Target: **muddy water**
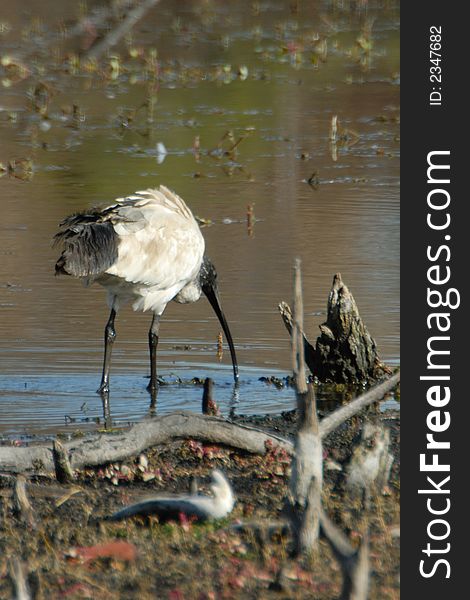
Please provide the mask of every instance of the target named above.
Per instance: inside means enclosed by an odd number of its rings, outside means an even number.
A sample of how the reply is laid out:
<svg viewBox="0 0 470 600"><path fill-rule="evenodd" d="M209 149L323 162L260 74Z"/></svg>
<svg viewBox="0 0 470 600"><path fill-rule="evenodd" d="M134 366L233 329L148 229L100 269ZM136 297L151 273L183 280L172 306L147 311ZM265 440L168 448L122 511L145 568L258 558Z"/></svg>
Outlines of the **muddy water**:
<svg viewBox="0 0 470 600"><path fill-rule="evenodd" d="M30 3L20 16L10 3L11 20L0 38L0 53L25 66L29 74L22 80L11 79L11 70L3 66L0 102L0 162L28 157L34 166L30 180L19 170L0 179L1 195L0 246L0 433L12 435L83 425L100 416L100 399L94 392L99 383L103 330L108 313L102 288L84 289L78 281L53 275L57 253L49 244L59 221L71 212L162 183L180 193L198 217L211 221L203 230L209 255L218 268L223 305L235 339L241 370L241 385L234 399L228 350L217 362L218 323L205 299L193 305L169 304L162 323L159 350L159 370L168 379L212 376L216 382L215 394L224 411L257 412L292 408L293 391L263 384L258 377L287 375L290 367L289 341L276 309L281 299L291 300L292 259L301 256L307 333L314 340L325 317L326 302L333 275L339 270L351 290L386 363L399 363L399 95L398 14L393 4L364 14L347 8L348 3L300 3L296 14L281 0L268 2L194 2L164 3L137 26L132 39L118 46L119 66L104 58L99 73L65 72L66 60L87 40L57 36L60 23L73 24L78 16L71 6L54 11L55 2ZM119 314L112 370L112 411L118 421L133 420L147 414L147 331L151 316L125 309ZM201 388L189 385L170 385L159 394L159 411L200 407ZM333 146L329 140L331 116L338 115L340 140ZM148 69L150 48L158 49L158 72L150 77ZM40 81L47 85L47 103L41 110L41 90L31 93ZM370 52L362 37L372 22ZM247 226L247 205L255 213L251 228ZM129 57L129 48L148 59ZM158 143L164 144L167 154L158 153ZM327 53L317 44L326 39ZM234 153L228 151L242 137Z"/></svg>

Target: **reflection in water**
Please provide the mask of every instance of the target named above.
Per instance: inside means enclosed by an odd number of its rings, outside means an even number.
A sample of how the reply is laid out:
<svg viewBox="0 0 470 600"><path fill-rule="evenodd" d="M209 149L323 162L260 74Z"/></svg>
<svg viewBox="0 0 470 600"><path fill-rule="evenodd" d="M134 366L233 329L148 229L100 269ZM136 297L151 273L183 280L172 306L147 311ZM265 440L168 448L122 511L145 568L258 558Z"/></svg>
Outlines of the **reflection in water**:
<svg viewBox="0 0 470 600"><path fill-rule="evenodd" d="M238 411L240 403L240 383L235 381L233 388L229 406L229 418L233 418Z"/></svg>
<svg viewBox="0 0 470 600"><path fill-rule="evenodd" d="M334 273L341 272L386 363L399 363L399 169L398 2L376 9L368 2L368 22L374 22L370 42L364 43L364 14L343 11L327 2L303 3L297 14L291 15L286 2L267 1L254 16L250 2L211 3L183 2L164 5L135 31L135 58L122 45L120 73L112 80L106 63L100 73L74 71L71 46L55 51L54 22L38 37L33 58L21 40L27 14L9 10L11 30L0 41L32 71L29 79L16 81L3 90L0 108L1 161L29 158L33 176L28 182L13 175L2 177L2 219L0 225L0 431L18 431L36 421L40 430L46 420L57 424L65 414L76 415L85 399L95 412L100 402L95 394L101 361L102 325L107 317L102 288L82 290L78 282L53 277L54 254L49 242L64 214L105 203L139 189L165 184L182 196L203 224L208 253L216 264L221 284L223 305L232 330L241 367L240 411L255 412L293 408L292 391L271 390L256 378L290 371L289 341L276 308L280 300L291 298L293 257L302 257L306 334L314 340L325 317L326 300ZM222 379L224 401L228 407L228 350L215 368L219 327L207 302L182 307L171 302L162 319L159 355L165 376L172 372ZM127 308L120 315L119 335L114 351L113 417L134 419L148 411L148 399L141 385L148 368L147 343L149 315L131 314ZM158 411L177 406L199 410L200 389L159 390ZM48 0L30 6L45 20L73 19L72 6L65 2L57 15ZM335 152L332 156L330 129L333 115L337 117ZM42 77L39 66L47 66L47 88L35 85ZM159 161L158 143L166 147L165 161ZM257 216L248 227L247 206ZM29 91L36 88L36 111ZM156 75L148 70L158 62ZM356 134L355 144L344 143ZM119 377L127 384L118 390ZM315 173L315 186L307 183Z"/></svg>
<svg viewBox="0 0 470 600"><path fill-rule="evenodd" d="M237 414L259 414L291 410L295 408L295 393L287 384L281 386L269 385L259 379L267 373L254 368L245 368L238 385L233 383L230 367L223 369L213 364L185 364L177 364L177 372L183 376L181 383L173 382L159 387L156 407L151 405L145 386L146 379L132 374L114 375L112 389L109 397L110 413L95 392L99 376L71 374L59 378L52 374L18 375L0 375L0 404L1 426L0 435L15 438L27 437L35 433L43 435L58 431L72 435L77 429L92 430L100 429L108 424L110 419L113 427L124 427L140 419L177 410L193 410L200 413L203 393L202 378L210 375L214 382L213 397L223 415L230 418ZM319 410L323 413L328 412L361 392L333 390L329 387L319 386L316 391ZM397 401L392 397L382 404L382 408L398 408ZM276 379L282 380L284 371L270 370ZM198 379L196 384L190 381L195 373Z"/></svg>

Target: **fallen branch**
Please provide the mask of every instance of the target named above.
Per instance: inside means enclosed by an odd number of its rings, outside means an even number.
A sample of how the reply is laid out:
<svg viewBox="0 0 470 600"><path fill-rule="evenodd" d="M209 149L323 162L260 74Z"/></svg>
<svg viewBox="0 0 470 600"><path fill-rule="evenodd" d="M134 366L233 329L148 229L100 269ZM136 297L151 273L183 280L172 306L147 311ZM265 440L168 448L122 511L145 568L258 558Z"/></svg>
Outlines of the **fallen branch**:
<svg viewBox="0 0 470 600"><path fill-rule="evenodd" d="M129 431L117 434L102 434L95 437L76 440L63 445L70 458L71 467L74 469L123 460L150 447L168 442L175 439L195 439L203 442L220 444L246 451L255 454L266 454L266 441L285 449L289 454L293 454L293 444L289 441L277 436L249 427L228 422L221 418L205 416L182 411L169 414L136 424ZM11 472L18 473L31 471L52 473L54 469L51 449L43 445L28 447L0 447L0 472Z"/></svg>
<svg viewBox="0 0 470 600"><path fill-rule="evenodd" d="M323 439L345 421L350 418L369 405L380 400L398 384L400 380L400 371L380 384L371 389L346 405L338 409L323 419L320 424L320 434Z"/></svg>

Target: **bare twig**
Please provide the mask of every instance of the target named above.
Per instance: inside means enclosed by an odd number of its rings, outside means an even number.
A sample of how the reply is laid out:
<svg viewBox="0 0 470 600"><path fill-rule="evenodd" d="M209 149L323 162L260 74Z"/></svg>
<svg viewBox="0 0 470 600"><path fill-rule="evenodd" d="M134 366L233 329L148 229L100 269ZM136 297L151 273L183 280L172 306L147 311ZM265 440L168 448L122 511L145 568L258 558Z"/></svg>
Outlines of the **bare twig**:
<svg viewBox="0 0 470 600"><path fill-rule="evenodd" d="M352 546L347 537L342 532L329 518L322 509L320 519L322 533L329 543L341 567L343 575L343 587L340 600L366 600L369 586L369 547L368 532L364 534L360 548L356 549Z"/></svg>
<svg viewBox="0 0 470 600"><path fill-rule="evenodd" d="M294 308L292 338L292 358L298 410L298 429L295 444L295 453L292 465L292 473L290 483L290 496L288 500L288 513L291 520L294 542L294 554L310 553L315 549L318 542L323 474L323 457L314 390L311 383L306 383L304 352L303 323L303 303L301 281L300 259L296 259L294 270Z"/></svg>
<svg viewBox="0 0 470 600"><path fill-rule="evenodd" d="M33 514L33 509L26 492L26 481L25 476L19 475L16 481L14 491L14 498L15 510L19 517L25 521L29 527L33 528L36 526Z"/></svg>
<svg viewBox="0 0 470 600"><path fill-rule="evenodd" d="M320 434L323 439L345 421L358 413L361 409L366 407L375 402L379 401L399 383L400 379L400 374L399 372L394 375L380 384L374 387L348 404L340 408L324 418L320 424Z"/></svg>
<svg viewBox="0 0 470 600"><path fill-rule="evenodd" d="M354 556L357 550L352 545L346 535L339 529L322 509L320 514L321 530L322 534L329 542L335 554L342 559L348 559Z"/></svg>
<svg viewBox="0 0 470 600"><path fill-rule="evenodd" d="M297 392L299 394L304 394L307 392L305 368L305 363L303 341L303 308L302 285L301 278L300 259L297 258L294 267L294 311L292 337L292 363Z"/></svg>
<svg viewBox="0 0 470 600"><path fill-rule="evenodd" d="M315 359L315 350L314 348L303 332L302 337L303 337L305 361L309 369L314 376L315 373L316 366ZM283 301L278 305L278 309L284 324L289 334L292 335L293 325L293 321L291 309L289 305Z"/></svg>

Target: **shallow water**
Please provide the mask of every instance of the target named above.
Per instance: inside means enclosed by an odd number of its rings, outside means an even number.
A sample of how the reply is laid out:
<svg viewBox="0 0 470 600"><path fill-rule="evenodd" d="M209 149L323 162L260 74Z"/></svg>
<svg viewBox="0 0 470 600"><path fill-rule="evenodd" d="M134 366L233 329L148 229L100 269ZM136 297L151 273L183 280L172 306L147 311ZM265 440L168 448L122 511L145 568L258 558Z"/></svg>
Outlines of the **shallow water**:
<svg viewBox="0 0 470 600"><path fill-rule="evenodd" d="M180 193L197 215L212 222L203 229L209 255L217 266L224 309L236 344L242 379L235 411L264 412L293 408L294 398L290 389L277 390L258 381L260 376L287 375L290 368L289 340L276 309L280 300L291 300L293 258L302 257L306 333L313 341L325 316L326 301L333 276L338 270L354 294L361 314L387 363L399 363L399 98L398 11L393 3L377 11L370 2L368 13L338 10L343 3L315 2L292 15L288 2L274 1L259 4L246 2L161 4L135 31L131 47L158 48L159 63L158 81L143 78L141 61L127 57L124 43L118 48L123 61L117 74L107 61L100 74L65 74L62 66L65 54L77 48L77 40L57 40L57 23L77 18L72 6L61 7L63 14L51 11L54 2L28 3L21 16L5 1L10 29L0 37L1 52L29 66L30 76L3 89L0 101L0 162L27 157L34 164L30 181L8 175L0 179L2 207L0 225L0 432L11 434L60 427L66 414L77 420L75 426L91 426L82 420L100 416L101 402L94 392L100 381L103 330L108 313L102 288L83 289L78 281L53 275L57 253L49 244L59 221L69 213L162 183ZM215 398L226 412L231 404L230 357L226 350L221 364L216 361L218 323L205 299L193 305L169 304L161 325L158 368L163 376L215 378ZM133 420L147 413L147 332L151 315L134 313L126 307L116 321L118 337L113 354L111 408L117 420ZM201 387L172 385L160 390L159 410L178 408L200 409ZM49 86L47 120L32 108L31 93L40 80ZM374 16L369 64L359 64L361 26ZM332 147L329 141L330 120L336 114L347 141ZM326 62L318 62L313 47L316 37L328 40ZM224 155L231 145L227 131L239 142L236 155ZM247 207L252 204L256 222L247 228ZM34 22L27 46L21 39ZM196 135L200 140L199 158L193 148ZM166 157L156 150L159 142L167 148ZM77 120L72 117L72 104L79 106ZM316 186L306 183L315 172ZM42 10L41 21L31 18ZM9 76L3 67L2 82Z"/></svg>

